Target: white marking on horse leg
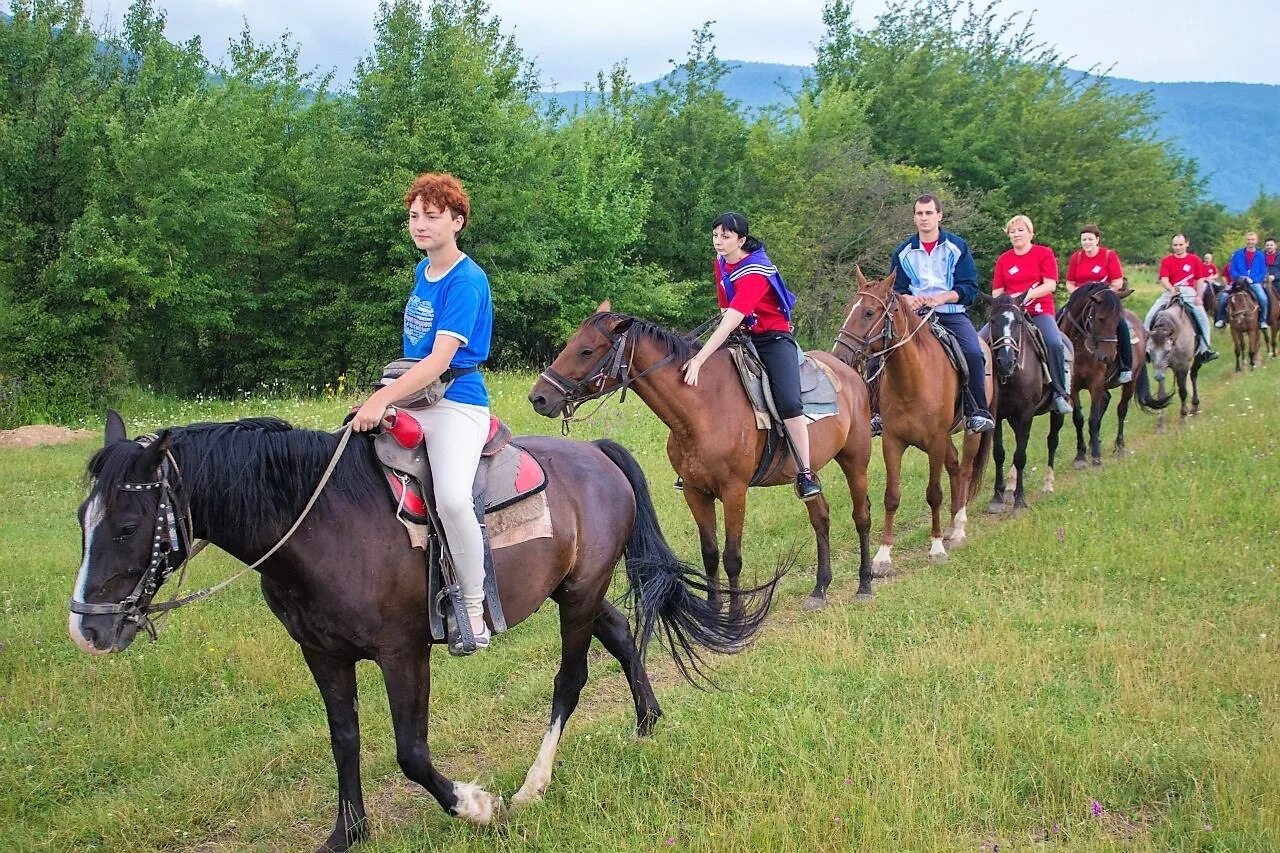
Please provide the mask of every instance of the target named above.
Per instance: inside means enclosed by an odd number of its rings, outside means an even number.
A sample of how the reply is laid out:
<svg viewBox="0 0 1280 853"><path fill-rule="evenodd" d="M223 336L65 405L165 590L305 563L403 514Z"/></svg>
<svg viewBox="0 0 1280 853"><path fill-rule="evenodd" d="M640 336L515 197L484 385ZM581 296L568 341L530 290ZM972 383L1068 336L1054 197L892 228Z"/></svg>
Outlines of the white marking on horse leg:
<svg viewBox="0 0 1280 853"><path fill-rule="evenodd" d="M1055 474L1054 469L1050 468L1047 471L1043 489L1043 493L1054 493L1055 481Z"/></svg>
<svg viewBox="0 0 1280 853"><path fill-rule="evenodd" d="M872 562L873 569L880 570L886 570L892 568L891 553L891 546L882 544L878 550Z"/></svg>
<svg viewBox="0 0 1280 853"><path fill-rule="evenodd" d="M513 797L513 806L522 806L540 800L550 781L555 757L562 729L561 721L557 719L545 734L536 759L528 772L523 786Z"/></svg>
<svg viewBox="0 0 1280 853"><path fill-rule="evenodd" d="M945 562L948 558L948 554L944 546L943 539L938 537L932 539L932 544L928 555L931 562Z"/></svg>
<svg viewBox="0 0 1280 853"><path fill-rule="evenodd" d="M1017 483L1017 472L1014 467L1010 467L1005 474L1005 503L1012 503L1013 498L1013 494L1016 489Z"/></svg>
<svg viewBox="0 0 1280 853"><path fill-rule="evenodd" d="M93 497L85 512L83 554L73 595L76 600L83 601L87 585L90 555L93 538L97 528L102 522L105 512L105 508L101 495ZM98 649L83 633L83 615L74 613L69 613L69 634L79 648L89 654L102 655L110 653L110 649Z"/></svg>
<svg viewBox="0 0 1280 853"><path fill-rule="evenodd" d="M948 540L953 548L963 545L967 539L967 506L961 508L956 514L953 519L953 532L951 536Z"/></svg>
<svg viewBox="0 0 1280 853"><path fill-rule="evenodd" d="M455 816L478 826L485 826L495 822L500 818L503 808L502 798L491 794L476 784L455 782L453 792L456 799Z"/></svg>

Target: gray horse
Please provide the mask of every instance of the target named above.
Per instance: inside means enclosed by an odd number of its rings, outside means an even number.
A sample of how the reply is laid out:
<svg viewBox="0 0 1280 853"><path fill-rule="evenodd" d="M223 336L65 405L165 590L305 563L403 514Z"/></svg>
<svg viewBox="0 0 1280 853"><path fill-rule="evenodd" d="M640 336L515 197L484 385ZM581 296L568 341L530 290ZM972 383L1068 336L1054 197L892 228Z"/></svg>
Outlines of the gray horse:
<svg viewBox="0 0 1280 853"><path fill-rule="evenodd" d="M1153 320L1148 342L1148 356L1154 365L1159 397L1166 395L1164 382L1167 369L1173 370L1181 405L1180 414L1183 419L1188 415L1187 398L1187 379L1190 375L1192 404L1190 414L1199 413L1198 374L1202 361L1195 353L1196 339L1194 322L1187 308L1179 298L1157 313ZM1161 409L1157 421L1157 432L1164 432L1164 413Z"/></svg>

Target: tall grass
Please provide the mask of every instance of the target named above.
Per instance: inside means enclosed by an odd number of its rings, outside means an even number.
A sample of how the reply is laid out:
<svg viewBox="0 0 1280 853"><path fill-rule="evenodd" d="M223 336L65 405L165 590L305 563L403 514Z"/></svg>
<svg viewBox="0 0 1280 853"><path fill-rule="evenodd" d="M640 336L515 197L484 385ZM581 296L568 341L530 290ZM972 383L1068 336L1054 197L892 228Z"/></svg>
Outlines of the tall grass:
<svg viewBox="0 0 1280 853"><path fill-rule="evenodd" d="M1095 471L1060 471L1056 496L1034 495L1026 516L975 524L973 543L940 568L926 565L922 457L911 453L905 477L899 576L878 584L874 603L855 606L856 550L847 500L830 477L836 574L833 606L815 615L798 611L811 580L803 570L789 578L762 639L739 656L716 660L720 692L701 692L681 683L658 649L649 658L665 713L651 742L636 741L626 685L613 659L594 647L591 678L568 730L547 799L492 830L476 830L448 818L397 770L385 696L374 665L360 668L365 787L376 835L365 850L971 850L1050 843L1067 850L1256 850L1280 848L1280 583L1274 542L1279 531L1276 366L1236 379L1219 361L1203 371L1205 414L1157 438L1147 415L1131 413L1130 456ZM328 833L336 797L323 708L297 651L248 578L211 600L176 613L154 646L141 642L120 657L89 658L66 639L66 602L80 553L74 509L83 494L82 467L95 443L0 452L0 818L10 850L304 850ZM519 786L545 724L558 650L555 609L549 606L486 653L463 661L436 655L431 742L435 759L447 773L510 793ZM663 524L679 554L697 555L696 535L664 457L665 432L641 403L606 406L576 437L612 436L632 448L650 475ZM125 412L134 433L176 422L273 412L310 427L335 424L346 403L291 400L179 403L138 396ZM753 492L746 541L747 570L762 577L795 546L811 564L813 548L803 509L784 489ZM508 373L493 379L495 407L519 431L553 432L523 401L533 376ZM192 585L204 585L238 569L217 553L197 560ZM883 469L874 460L872 495L878 531ZM1031 451L1033 487L1044 470L1039 436Z"/></svg>

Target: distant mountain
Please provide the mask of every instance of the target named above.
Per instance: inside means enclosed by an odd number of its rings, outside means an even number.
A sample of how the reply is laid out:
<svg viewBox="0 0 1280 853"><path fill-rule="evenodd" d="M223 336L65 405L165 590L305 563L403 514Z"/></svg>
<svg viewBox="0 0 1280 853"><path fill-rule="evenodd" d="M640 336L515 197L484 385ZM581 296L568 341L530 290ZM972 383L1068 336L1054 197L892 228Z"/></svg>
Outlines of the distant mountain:
<svg viewBox="0 0 1280 853"><path fill-rule="evenodd" d="M1152 91L1157 134L1174 142L1183 152L1197 161L1202 174L1208 176L1208 195L1235 212L1248 206L1263 188L1271 194L1280 193L1280 86L1236 83L1152 83L1110 77L1113 88L1123 94ZM721 83L723 92L754 111L772 104L787 104L811 71L809 67L726 60L731 69ZM542 94L545 101L569 108L583 104L590 93L572 91ZM639 85L641 90L651 90L657 81Z"/></svg>

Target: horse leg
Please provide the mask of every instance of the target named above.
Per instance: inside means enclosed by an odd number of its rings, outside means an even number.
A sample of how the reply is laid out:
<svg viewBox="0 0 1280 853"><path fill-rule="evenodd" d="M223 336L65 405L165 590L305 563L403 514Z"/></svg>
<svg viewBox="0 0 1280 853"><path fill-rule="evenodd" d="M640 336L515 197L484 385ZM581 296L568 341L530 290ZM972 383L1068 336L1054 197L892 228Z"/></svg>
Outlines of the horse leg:
<svg viewBox="0 0 1280 853"><path fill-rule="evenodd" d="M730 615L735 619L741 617L743 608L740 590L740 578L742 570L742 536L745 522L747 491L746 485L739 485L721 496L724 511L725 533L725 544L723 561L729 587ZM819 536L819 561L823 556L822 551L823 539Z"/></svg>
<svg viewBox="0 0 1280 853"><path fill-rule="evenodd" d="M816 539L817 561L815 586L810 594L802 601L802 608L806 610L818 610L826 605L826 591L830 584L832 576L830 562L830 516L829 505L823 496L805 503L805 505Z"/></svg>
<svg viewBox="0 0 1280 853"><path fill-rule="evenodd" d="M948 557L942 537L941 512L942 496L941 475L944 465L949 468L946 448L938 447L939 442L935 441L935 445L930 449L928 462L929 466L928 483L926 491L926 499L931 511L931 545L928 556L931 562L938 563L947 561ZM955 451L949 435L944 438L946 446L950 448L950 455L954 457Z"/></svg>
<svg viewBox="0 0 1280 853"><path fill-rule="evenodd" d="M967 474L971 469L971 460L975 450L974 445L981 441L981 435L966 433L962 434L962 446L964 450L964 462L963 466L953 449L946 454L944 465L947 470L950 488L950 524L942 530L944 542L953 549L963 546L967 540L967 502L968 480Z"/></svg>
<svg viewBox="0 0 1280 853"><path fill-rule="evenodd" d="M558 604L562 647L560 668L555 677L550 721L535 760L528 771L523 785L513 797L513 807L523 806L540 800L550 781L556 753L565 725L575 709L587 679L587 655L596 622L603 613L592 614L602 601L602 591L597 586L584 590L565 583L551 596Z"/></svg>
<svg viewBox="0 0 1280 853"><path fill-rule="evenodd" d="M894 543L894 521L901 499L901 490L900 481L902 458L905 448L900 439L886 432L882 437L882 449L886 474L884 498L884 521L882 529L880 546L872 562L873 576L884 577L892 568L891 550Z"/></svg>
<svg viewBox="0 0 1280 853"><path fill-rule="evenodd" d="M368 837L367 819L362 797L360 774L360 743L355 666L353 662L334 658L317 650L302 646L303 656L323 697L329 726L332 750L338 777L338 810L334 830L319 851L344 851Z"/></svg>
<svg viewBox="0 0 1280 853"><path fill-rule="evenodd" d="M1065 420L1065 416L1056 412L1050 412L1049 428L1047 438L1047 453L1048 459L1046 477L1043 489L1044 493L1053 493L1055 486L1055 458L1059 442L1060 432Z"/></svg>
<svg viewBox="0 0 1280 853"><path fill-rule="evenodd" d="M1089 421L1089 444L1092 466L1097 467L1102 465L1101 452L1101 423L1110 399L1110 391L1104 388L1096 395L1091 394L1091 405Z"/></svg>
<svg viewBox="0 0 1280 853"><path fill-rule="evenodd" d="M1115 456L1123 456L1127 454L1124 438L1124 430L1127 415L1134 392L1134 385L1127 385L1123 388L1116 412L1117 416L1117 433L1114 451Z"/></svg>
<svg viewBox="0 0 1280 853"><path fill-rule="evenodd" d="M1004 418L997 413L993 441L992 454L994 466L994 490L992 499L987 508L989 513L1002 513L1006 511L1006 493L1008 486L1004 475L1005 451L1003 439L1003 426Z"/></svg>
<svg viewBox="0 0 1280 853"><path fill-rule="evenodd" d="M715 498L686 484L683 495L697 526L702 559L709 592L709 603L718 610L722 607L722 600L719 577L720 552L717 537L717 526L715 506Z"/></svg>
<svg viewBox="0 0 1280 853"><path fill-rule="evenodd" d="M1187 375L1186 371L1175 371L1175 376L1180 402L1180 418L1184 420L1188 416L1187 397Z"/></svg>
<svg viewBox="0 0 1280 853"><path fill-rule="evenodd" d="M637 720L636 734L640 737L648 737L662 713L652 687L643 662L640 658L630 626L625 615L609 602L604 600L594 622L594 635L621 665L631 690L636 710Z"/></svg>
<svg viewBox="0 0 1280 853"><path fill-rule="evenodd" d="M1016 484L1013 495L1013 508L1016 510L1028 508L1024 488L1024 478L1027 459L1027 449L1031 428L1032 418L1022 418L1014 426L1015 439L1016 441L1013 462L1016 473Z"/></svg>
<svg viewBox="0 0 1280 853"><path fill-rule="evenodd" d="M1164 371L1157 370L1156 374L1157 384L1157 397L1162 399L1165 395L1165 375ZM1157 415L1156 427L1155 432L1162 435L1165 431L1165 416L1164 409L1160 409ZM1182 413L1185 417L1185 406Z"/></svg>
<svg viewBox="0 0 1280 853"><path fill-rule="evenodd" d="M868 493L868 458L859 459L857 452L850 452L846 449L836 456L836 461L844 472L850 491L853 521L858 534L859 544L859 584L856 597L860 601L868 601L872 596L872 575L869 548L870 525L870 505Z"/></svg>
<svg viewBox="0 0 1280 853"><path fill-rule="evenodd" d="M1198 395L1198 373L1201 366L1199 362L1194 362L1190 374L1192 402L1191 414L1198 414L1200 410L1200 399Z"/></svg>
<svg viewBox="0 0 1280 853"><path fill-rule="evenodd" d="M1086 448L1084 437L1084 418L1083 409L1076 398L1073 402L1072 418L1076 433L1077 441L1077 453L1073 463L1073 467L1079 469L1087 467ZM1091 407L1096 399L1091 391Z"/></svg>
<svg viewBox="0 0 1280 853"><path fill-rule="evenodd" d="M396 744L397 762L406 776L426 789L446 812L476 825L488 825L499 819L503 809L502 798L489 793L476 784L454 782L436 770L431 762L428 740L430 678L430 651L410 648L395 651L378 658L387 690Z"/></svg>

